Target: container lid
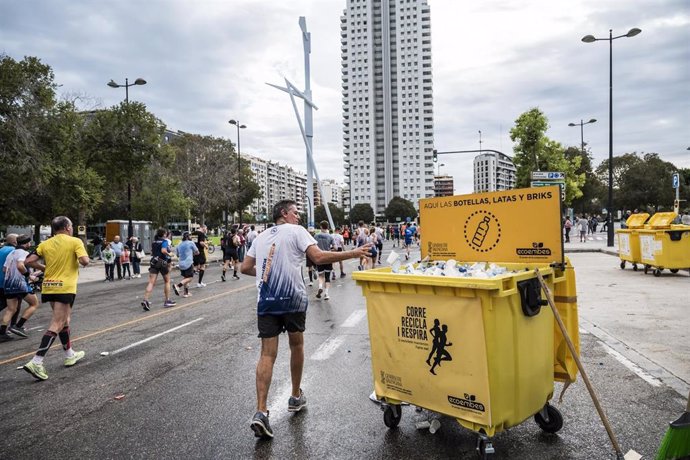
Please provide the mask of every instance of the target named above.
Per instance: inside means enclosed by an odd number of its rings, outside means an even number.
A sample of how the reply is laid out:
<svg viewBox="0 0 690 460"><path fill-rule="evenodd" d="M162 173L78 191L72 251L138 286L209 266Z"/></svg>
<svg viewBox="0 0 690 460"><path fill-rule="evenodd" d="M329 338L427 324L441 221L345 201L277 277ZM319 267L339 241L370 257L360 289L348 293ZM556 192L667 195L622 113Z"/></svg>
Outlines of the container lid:
<svg viewBox="0 0 690 460"><path fill-rule="evenodd" d="M626 224L628 228L642 228L649 217L649 213L636 213L638 214L633 214L626 219Z"/></svg>
<svg viewBox="0 0 690 460"><path fill-rule="evenodd" d="M677 213L673 212L660 212L655 214L651 217L647 223L646 228L669 228L674 220L677 216Z"/></svg>

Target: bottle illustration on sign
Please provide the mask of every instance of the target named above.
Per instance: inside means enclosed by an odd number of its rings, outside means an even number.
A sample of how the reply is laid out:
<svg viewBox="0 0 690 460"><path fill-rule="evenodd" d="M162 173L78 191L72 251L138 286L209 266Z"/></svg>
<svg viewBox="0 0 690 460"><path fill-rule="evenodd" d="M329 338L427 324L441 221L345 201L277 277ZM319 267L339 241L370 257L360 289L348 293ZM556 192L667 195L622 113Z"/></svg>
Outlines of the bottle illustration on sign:
<svg viewBox="0 0 690 460"><path fill-rule="evenodd" d="M485 215L479 223L472 239L472 244L478 247L482 246L488 233L490 226L489 227L490 217Z"/></svg>

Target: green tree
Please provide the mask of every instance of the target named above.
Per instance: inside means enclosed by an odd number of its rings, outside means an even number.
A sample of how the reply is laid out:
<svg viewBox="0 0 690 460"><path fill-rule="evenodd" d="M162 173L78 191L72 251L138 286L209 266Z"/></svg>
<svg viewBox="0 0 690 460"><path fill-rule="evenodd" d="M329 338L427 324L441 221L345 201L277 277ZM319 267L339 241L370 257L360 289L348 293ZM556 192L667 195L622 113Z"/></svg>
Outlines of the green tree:
<svg viewBox="0 0 690 460"><path fill-rule="evenodd" d="M672 187L672 174L677 170L673 164L660 159L658 154L654 153L644 154L640 161L636 162L628 168L619 185L619 201L615 202L617 206L629 209L644 209L656 212L662 210L672 210L676 191Z"/></svg>
<svg viewBox="0 0 690 460"><path fill-rule="evenodd" d="M613 157L612 167L612 175L613 179L612 183L614 210L623 208L634 209L635 206L630 207L629 204L623 202L625 197L620 194L621 185L629 169L642 161L635 153L627 153L623 155ZM608 207L608 182L609 162L606 158L596 168L595 173L603 187L601 199L604 206Z"/></svg>
<svg viewBox="0 0 690 460"><path fill-rule="evenodd" d="M351 208L350 215L350 222L355 222L362 221L368 224L374 221L375 215L373 209L370 204L366 203L360 203L355 205Z"/></svg>
<svg viewBox="0 0 690 460"><path fill-rule="evenodd" d="M344 211L334 203L329 202L328 204L331 215L333 219L334 225L339 226L345 224ZM315 210L314 217L317 227L321 221L328 221L328 217L326 213L324 205L323 204L316 207Z"/></svg>
<svg viewBox="0 0 690 460"><path fill-rule="evenodd" d="M566 158L561 144L548 138L545 134L548 127L548 118L537 108L533 108L519 116L514 127L510 131L511 140L517 143L513 148L515 154L513 160L517 169L517 187L529 187L531 180L531 171L557 171L565 173L566 196L564 204L568 205L583 194L581 189L585 182L585 173L576 173L581 164L581 157Z"/></svg>
<svg viewBox="0 0 690 460"><path fill-rule="evenodd" d="M41 173L49 159L44 144L46 128L49 116L56 103L54 75L50 66L43 64L37 57L26 57L19 62L4 54L0 54L0 162L3 166L0 175L0 207L3 219L8 223L29 224L48 221L52 216L51 203L36 198L35 192L44 188L45 180Z"/></svg>
<svg viewBox="0 0 690 460"><path fill-rule="evenodd" d="M413 221L417 216L417 212L412 201L397 196L392 198L385 210L384 214L388 222L404 222L408 216Z"/></svg>
<svg viewBox="0 0 690 460"><path fill-rule="evenodd" d="M570 204L577 213L597 213L601 211L602 203L605 203L604 197L606 192L605 187L593 170L591 154L587 151L583 153L581 149L576 147L568 147L564 152L565 157L572 163L575 158L580 158L580 165L574 172L579 175L584 174L585 181L581 189L583 195L573 200Z"/></svg>

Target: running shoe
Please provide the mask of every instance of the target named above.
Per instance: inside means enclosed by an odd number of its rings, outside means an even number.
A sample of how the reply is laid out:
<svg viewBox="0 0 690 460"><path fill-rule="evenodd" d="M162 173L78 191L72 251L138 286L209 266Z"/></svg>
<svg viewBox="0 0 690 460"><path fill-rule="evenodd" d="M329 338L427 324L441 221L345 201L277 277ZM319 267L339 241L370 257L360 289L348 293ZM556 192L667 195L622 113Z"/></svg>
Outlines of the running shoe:
<svg viewBox="0 0 690 460"><path fill-rule="evenodd" d="M240 279L240 277L236 275L233 275L233 279L238 280Z"/></svg>
<svg viewBox="0 0 690 460"><path fill-rule="evenodd" d="M308 285L308 286L312 287L310 286L313 286L313 282L310 281Z"/></svg>
<svg viewBox="0 0 690 460"><path fill-rule="evenodd" d="M321 288L319 288L317 293L315 297L320 299L323 292L323 289Z"/></svg>
<svg viewBox="0 0 690 460"><path fill-rule="evenodd" d="M179 296L180 294L180 290L178 286L174 283L171 283L173 291L174 291L175 295Z"/></svg>
<svg viewBox="0 0 690 460"><path fill-rule="evenodd" d="M32 361L31 361L23 366L23 368L25 371L29 373L35 378L42 381L48 379L48 375L44 368L43 364L37 364Z"/></svg>
<svg viewBox="0 0 690 460"><path fill-rule="evenodd" d="M328 294L325 294L324 296L324 300L329 300L330 298Z"/></svg>
<svg viewBox="0 0 690 460"><path fill-rule="evenodd" d="M345 278L346 276L346 275L344 272L340 274L340 278Z"/></svg>
<svg viewBox="0 0 690 460"><path fill-rule="evenodd" d="M141 305L142 306L144 311L150 311L150 302L147 300L142 300Z"/></svg>
<svg viewBox="0 0 690 460"><path fill-rule="evenodd" d="M85 357L85 352L83 351L76 351L72 357L65 358L64 362L64 366L66 367L70 367L75 365L78 361Z"/></svg>
<svg viewBox="0 0 690 460"><path fill-rule="evenodd" d="M204 283L197 283L197 288L207 287L206 286L206 284Z"/></svg>
<svg viewBox="0 0 690 460"><path fill-rule="evenodd" d="M187 298L192 296L189 292L185 292L183 295L184 298Z"/></svg>
<svg viewBox="0 0 690 460"><path fill-rule="evenodd" d="M14 337L6 333L4 334L0 334L0 343L4 342L13 341L14 339Z"/></svg>
<svg viewBox="0 0 690 460"><path fill-rule="evenodd" d="M258 410L253 417L250 426L253 431L254 431L255 437L266 438L273 438L273 431L270 426L269 421L268 413L264 414Z"/></svg>
<svg viewBox="0 0 690 460"><path fill-rule="evenodd" d="M171 299L169 299L165 301L163 307L165 308L174 307L176 304L176 302Z"/></svg>
<svg viewBox="0 0 690 460"><path fill-rule="evenodd" d="M288 401L288 412L298 412L307 405L307 401L302 389L300 389L300 394L298 398L291 396Z"/></svg>
<svg viewBox="0 0 690 460"><path fill-rule="evenodd" d="M223 282L227 281L226 280L225 274L222 274L221 277L221 281Z"/></svg>
<svg viewBox="0 0 690 460"><path fill-rule="evenodd" d="M9 327L8 330L19 337L26 338L28 337L28 334L25 328L14 325Z"/></svg>

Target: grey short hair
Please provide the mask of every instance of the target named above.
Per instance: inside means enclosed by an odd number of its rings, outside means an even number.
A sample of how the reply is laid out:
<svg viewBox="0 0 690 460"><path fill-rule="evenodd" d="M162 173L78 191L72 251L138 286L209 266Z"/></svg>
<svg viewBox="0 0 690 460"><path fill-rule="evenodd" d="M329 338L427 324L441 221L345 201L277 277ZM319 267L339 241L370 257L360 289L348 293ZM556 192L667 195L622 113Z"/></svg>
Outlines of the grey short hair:
<svg viewBox="0 0 690 460"><path fill-rule="evenodd" d="M52 232L55 233L59 231L65 230L72 225L71 221L68 217L64 216L57 216L52 220L51 225Z"/></svg>

